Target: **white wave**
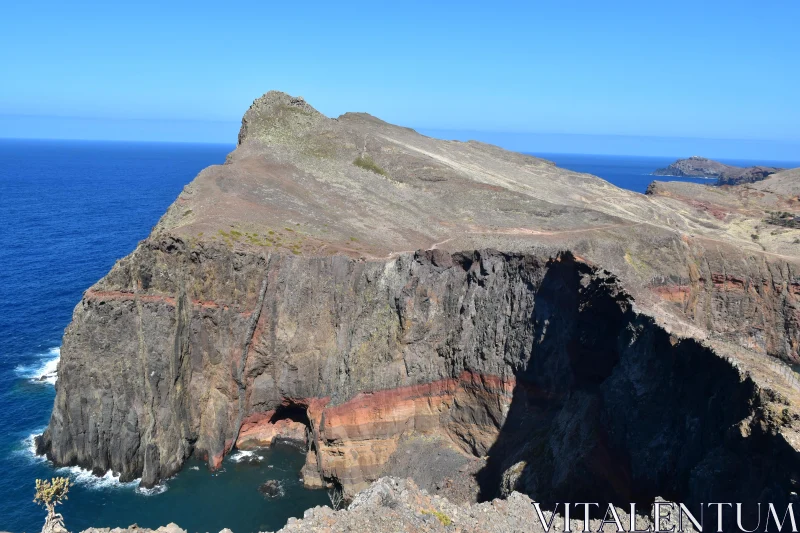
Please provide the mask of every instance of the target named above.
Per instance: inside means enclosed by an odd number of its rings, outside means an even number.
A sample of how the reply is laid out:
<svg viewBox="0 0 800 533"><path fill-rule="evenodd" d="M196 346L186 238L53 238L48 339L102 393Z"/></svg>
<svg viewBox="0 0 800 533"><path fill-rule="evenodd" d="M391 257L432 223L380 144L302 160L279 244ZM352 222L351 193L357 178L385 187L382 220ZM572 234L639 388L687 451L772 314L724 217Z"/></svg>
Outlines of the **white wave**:
<svg viewBox="0 0 800 533"><path fill-rule="evenodd" d="M229 456L230 460L237 463L242 462L259 462L264 458L252 451L241 450L237 450L236 452Z"/></svg>
<svg viewBox="0 0 800 533"><path fill-rule="evenodd" d="M91 471L75 466L70 467L62 467L55 470L59 475L67 475L74 483L79 484L88 488L100 490L107 489L134 488L138 486L140 479L137 479L126 482L120 482L120 474L115 474L110 470L102 476L96 476Z"/></svg>
<svg viewBox="0 0 800 533"><path fill-rule="evenodd" d="M22 454L37 462L46 462L47 458L45 456L36 454L36 444L35 439L44 432L45 428L40 429L35 431L28 436L23 441L23 448L16 451L14 453Z"/></svg>
<svg viewBox="0 0 800 533"><path fill-rule="evenodd" d="M149 489L139 487L140 478L125 482L120 481L120 475L109 470L102 476L96 476L89 470L76 466L55 468L54 472L58 475L69 477L73 483L79 484L91 489L101 490L106 489L134 489L137 493L147 496L161 494L168 489L166 484L161 484ZM44 427L28 435L23 441L24 447L17 452L24 454L34 461L39 462L49 462L45 456L37 455L35 439L44 432Z"/></svg>
<svg viewBox="0 0 800 533"><path fill-rule="evenodd" d="M37 355L38 361L28 365L18 365L15 369L16 374L20 377L28 380L33 383L56 385L57 377L57 370L60 357L60 347L55 347L42 354Z"/></svg>
<svg viewBox="0 0 800 533"><path fill-rule="evenodd" d="M161 494L167 491L168 487L166 484L160 484L153 487L148 489L149 488L138 487L135 489L136 493L145 496L151 496Z"/></svg>

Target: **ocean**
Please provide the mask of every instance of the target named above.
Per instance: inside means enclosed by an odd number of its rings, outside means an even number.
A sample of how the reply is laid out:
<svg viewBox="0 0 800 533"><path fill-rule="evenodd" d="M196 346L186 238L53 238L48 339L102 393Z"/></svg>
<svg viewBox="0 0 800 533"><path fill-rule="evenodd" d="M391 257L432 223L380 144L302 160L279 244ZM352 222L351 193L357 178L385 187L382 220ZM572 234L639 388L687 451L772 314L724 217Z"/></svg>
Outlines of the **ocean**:
<svg viewBox="0 0 800 533"><path fill-rule="evenodd" d="M211 145L0 140L0 310L0 522L0 531L39 532L46 514L32 502L35 479L67 474L77 482L65 504L59 507L71 532L91 527L127 526L134 523L144 527L157 527L173 521L189 531L218 531L227 526L237 533L280 529L290 516L301 516L306 508L329 503L326 491L306 491L298 479L304 456L288 446L263 451L258 462L226 460L222 472L212 474L199 462L191 465L159 490L143 493L136 490L136 483L121 484L110 475L100 479L78 469L53 469L44 459L33 456L32 437L46 427L54 397L53 380L39 382L38 377L55 368L62 334L83 291L108 272L116 260L128 254L148 233L182 189L205 166L222 163L234 145ZM282 480L285 496L269 500L256 490L267 479Z"/></svg>
<svg viewBox="0 0 800 533"><path fill-rule="evenodd" d="M666 167L680 157L687 156L661 157L610 155L565 154L539 153L530 153L534 155L555 162L558 166L579 172L592 174L601 177L619 187L642 193L646 191L648 185L654 180L665 181L679 181L711 185L715 183L716 179L664 176L651 176L652 172L657 169ZM741 159L715 159L721 162L731 165L744 167L756 165L762 165L786 168L800 167L800 161L789 162L785 161L751 160Z"/></svg>
<svg viewBox="0 0 800 533"><path fill-rule="evenodd" d="M240 454L226 459L222 471L213 474L196 461L156 490L141 493L134 483L120 483L109 474L100 479L78 469L56 469L32 452L32 437L42 431L47 424L54 396L53 378L41 380L56 368L62 334L83 291L108 272L116 260L128 254L148 233L181 190L204 166L223 163L232 145L0 140L0 379L0 531L39 532L46 513L32 502L35 479L68 474L76 483L61 511L69 529L76 532L88 527L142 526L155 527L173 522L190 531L216 532L227 526L237 533L280 529L290 516L301 516L306 508L329 503L326 492L305 490L298 478L304 456L292 447L278 447L260 452L257 457ZM569 169L595 174L623 187L642 193L653 178L647 174L672 162L675 158L546 154L536 154ZM265 498L256 488L267 479L280 479L285 495L274 499ZM737 165L775 162L726 161ZM688 179L704 184L710 180Z"/></svg>

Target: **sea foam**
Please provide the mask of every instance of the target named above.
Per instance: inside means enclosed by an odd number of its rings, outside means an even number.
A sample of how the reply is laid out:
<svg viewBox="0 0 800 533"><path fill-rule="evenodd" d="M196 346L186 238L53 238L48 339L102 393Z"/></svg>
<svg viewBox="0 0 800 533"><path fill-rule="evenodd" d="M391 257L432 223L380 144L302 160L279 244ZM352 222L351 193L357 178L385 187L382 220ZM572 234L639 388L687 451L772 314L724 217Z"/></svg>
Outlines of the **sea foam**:
<svg viewBox="0 0 800 533"><path fill-rule="evenodd" d="M33 383L55 385L57 378L57 370L60 357L60 347L56 347L48 350L48 351L37 356L37 361L27 365L18 365L15 369L15 373L21 378L26 379Z"/></svg>
<svg viewBox="0 0 800 533"><path fill-rule="evenodd" d="M229 456L230 460L237 463L244 462L259 462L264 458L252 451L238 450Z"/></svg>
<svg viewBox="0 0 800 533"><path fill-rule="evenodd" d="M27 456L36 462L46 462L47 458L42 455L37 455L36 450L36 437L42 435L46 428L42 428L35 431L26 437L23 442L23 446L14 452L19 455Z"/></svg>
<svg viewBox="0 0 800 533"><path fill-rule="evenodd" d="M69 477L73 483L81 485L89 489L96 490L119 489L135 489L135 493L145 496L160 495L168 489L166 483L162 483L151 488L144 488L139 486L141 479L139 478L125 482L120 481L120 475L109 470L102 476L96 476L89 470L76 466L60 467L54 469L55 475ZM45 427L25 437L23 452L36 462L50 462L45 456L36 454L36 437L43 434Z"/></svg>
<svg viewBox="0 0 800 533"><path fill-rule="evenodd" d="M63 467L55 469L56 474L63 476L67 476L75 483L86 487L92 489L131 488L138 486L140 480L138 479L127 482L121 482L119 479L119 474L116 475L111 471L106 472L103 476L96 476L91 471L75 466Z"/></svg>

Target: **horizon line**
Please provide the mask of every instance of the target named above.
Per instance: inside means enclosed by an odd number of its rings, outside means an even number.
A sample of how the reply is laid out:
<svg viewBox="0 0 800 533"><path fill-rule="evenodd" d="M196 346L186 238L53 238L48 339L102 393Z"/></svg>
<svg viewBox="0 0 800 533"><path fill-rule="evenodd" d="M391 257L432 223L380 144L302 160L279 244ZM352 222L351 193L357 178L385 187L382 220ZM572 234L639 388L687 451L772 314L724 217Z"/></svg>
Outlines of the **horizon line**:
<svg viewBox="0 0 800 533"><path fill-rule="evenodd" d="M574 132L506 130L499 129L463 128L420 126L405 126L401 124L393 124L402 127L408 127L424 135L423 131L462 134L474 133L479 134L512 135L535 135L615 138L626 139L694 140L723 141L736 141L794 145L800 146L800 139L793 139L730 137L654 134L614 133L596 133ZM230 126L241 123L241 119L164 118L120 117L106 117L71 115L54 115L23 113L0 113L0 118L19 119L29 118L33 119L78 120L106 122L161 123L201 123L210 125L215 124ZM102 139L75 139L79 140L104 140ZM0 138L12 138L1 135Z"/></svg>
<svg viewBox="0 0 800 533"><path fill-rule="evenodd" d="M238 143L202 141L156 140L95 139L91 138L56 138L34 137L11 137L0 135L0 142L5 141L61 142L90 143L133 144L163 144L227 146L234 150L238 147ZM688 158L688 156L676 154L668 156L658 155L647 155L624 153L605 153L549 150L544 151L517 150L502 148L509 151L546 159L546 155L565 155L623 157L666 159L674 158L678 160ZM739 161L755 161L759 160L767 162L792 163L800 164L800 157L796 160L746 157L742 158L723 157L710 158L708 159ZM470 139L479 142L484 142L474 139ZM468 141L456 141L460 142L470 142Z"/></svg>

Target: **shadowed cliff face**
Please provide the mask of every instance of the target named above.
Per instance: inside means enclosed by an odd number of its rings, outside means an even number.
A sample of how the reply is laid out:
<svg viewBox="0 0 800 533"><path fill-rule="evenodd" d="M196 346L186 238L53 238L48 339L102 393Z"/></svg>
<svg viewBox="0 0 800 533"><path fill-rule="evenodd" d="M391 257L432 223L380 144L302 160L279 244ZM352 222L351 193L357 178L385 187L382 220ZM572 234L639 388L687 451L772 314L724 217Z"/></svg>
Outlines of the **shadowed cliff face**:
<svg viewBox="0 0 800 533"><path fill-rule="evenodd" d="M404 439L418 435L484 465L477 478L482 499L519 490L545 502L604 497L621 504L667 494L688 502L719 495L725 479L745 479L736 495L786 497L797 474L797 455L778 435L780 398L767 398L730 363L693 341L673 339L650 319L637 314L614 276L574 260L569 253L552 258L487 251L452 254L436 250L403 256L388 262L360 262L341 257L317 259L246 255L169 239L145 242L85 296L65 337L54 415L39 448L58 464L78 464L99 472L111 469L150 485L176 472L191 453L206 458L213 469L236 442L243 447L278 437L306 440L309 451L304 476L309 486L337 485L350 496L381 475Z"/></svg>
<svg viewBox="0 0 800 533"><path fill-rule="evenodd" d="M518 371L510 409L490 451L486 467L478 474L482 500L507 495L516 489L553 508L557 502L596 501L599 496L620 506L635 502L647 506L659 496L697 506L708 501L749 502L755 512L755 502L789 502L790 493L800 477L800 457L776 431L785 421L772 393L762 391L731 364L694 340L680 340L669 335L649 318L635 314L611 277L601 277L579 264L563 261L551 264L536 292L533 335L535 348L525 367Z"/></svg>

